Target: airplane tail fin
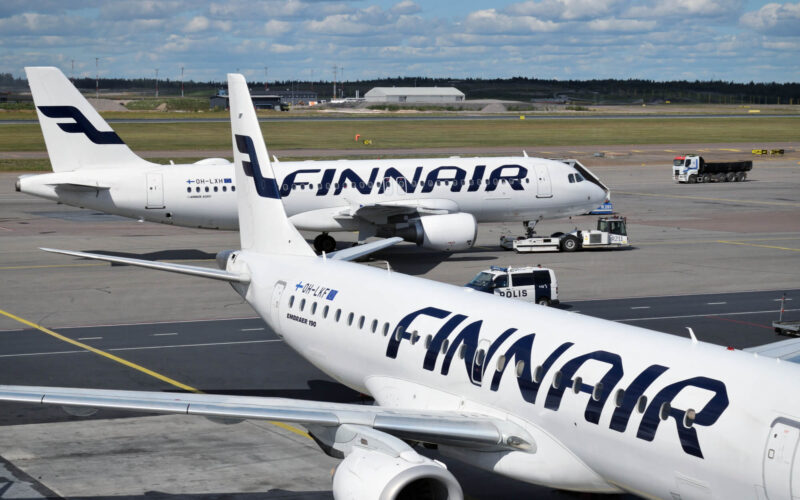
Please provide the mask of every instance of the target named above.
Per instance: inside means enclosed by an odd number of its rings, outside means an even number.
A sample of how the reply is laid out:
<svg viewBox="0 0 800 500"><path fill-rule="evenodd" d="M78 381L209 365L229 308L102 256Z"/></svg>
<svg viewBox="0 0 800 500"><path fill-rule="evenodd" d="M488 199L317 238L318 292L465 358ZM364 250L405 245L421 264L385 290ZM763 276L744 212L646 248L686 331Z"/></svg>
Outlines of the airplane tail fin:
<svg viewBox="0 0 800 500"><path fill-rule="evenodd" d="M258 122L250 94L243 76L239 74L228 74L229 100L237 192L240 235L242 248L264 253L316 256L314 252L291 223L286 215L279 191L278 186Z"/></svg>
<svg viewBox="0 0 800 500"><path fill-rule="evenodd" d="M90 168L149 166L153 164L137 156L129 148L59 69L54 67L26 67L25 69L49 156L54 172L59 172Z"/></svg>

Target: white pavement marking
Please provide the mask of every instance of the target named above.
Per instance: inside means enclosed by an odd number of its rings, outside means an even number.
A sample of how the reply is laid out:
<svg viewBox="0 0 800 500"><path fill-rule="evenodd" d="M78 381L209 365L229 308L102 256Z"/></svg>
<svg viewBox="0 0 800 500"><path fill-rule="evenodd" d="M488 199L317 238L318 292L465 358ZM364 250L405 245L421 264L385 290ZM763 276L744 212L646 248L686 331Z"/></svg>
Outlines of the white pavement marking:
<svg viewBox="0 0 800 500"><path fill-rule="evenodd" d="M83 337L76 339L80 341L83 340L99 340L104 338L102 337Z"/></svg>
<svg viewBox="0 0 800 500"><path fill-rule="evenodd" d="M175 336L179 334L176 332L168 332L166 333L157 333L151 335L153 336Z"/></svg>
<svg viewBox="0 0 800 500"><path fill-rule="evenodd" d="M707 303L707 305L724 305L728 303L726 302L709 302L711 303Z"/></svg>
<svg viewBox="0 0 800 500"><path fill-rule="evenodd" d="M649 306L636 306L634 307L629 308L631 309L648 309L651 307Z"/></svg>
<svg viewBox="0 0 800 500"><path fill-rule="evenodd" d="M719 313L708 313L688 315L665 316L659 317L632 318L624 319L613 319L612 321L622 322L643 321L670 319L677 319L698 317L717 316L745 315L750 314L774 314L780 312L777 310L764 310L762 311L747 311L741 312ZM800 309L787 309L783 312L793 312L800 311Z"/></svg>
<svg viewBox="0 0 800 500"><path fill-rule="evenodd" d="M242 341L211 343L174 345L160 346L146 346L122 348L118 348L106 349L106 351L129 351L142 350L165 349L174 348L197 347L222 346L247 344L282 342L282 339L266 339L264 340ZM48 352L26 353L0 355L0 358L27 357L34 356L68 354L85 353L89 353L89 351L83 350L74 350L72 351L60 351Z"/></svg>
<svg viewBox="0 0 800 500"><path fill-rule="evenodd" d="M246 328L239 330L242 331L262 331L266 329L263 327L259 327L261 328Z"/></svg>

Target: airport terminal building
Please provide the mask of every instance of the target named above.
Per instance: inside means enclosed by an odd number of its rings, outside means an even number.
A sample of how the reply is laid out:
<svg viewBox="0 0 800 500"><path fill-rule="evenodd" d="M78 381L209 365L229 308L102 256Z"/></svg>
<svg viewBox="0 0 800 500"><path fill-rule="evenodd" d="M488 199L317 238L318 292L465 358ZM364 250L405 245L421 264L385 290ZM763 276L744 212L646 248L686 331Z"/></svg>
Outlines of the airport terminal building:
<svg viewBox="0 0 800 500"><path fill-rule="evenodd" d="M465 94L454 87L375 87L365 94L366 103L391 103L395 104L414 103L439 104L446 103L462 103L465 99Z"/></svg>

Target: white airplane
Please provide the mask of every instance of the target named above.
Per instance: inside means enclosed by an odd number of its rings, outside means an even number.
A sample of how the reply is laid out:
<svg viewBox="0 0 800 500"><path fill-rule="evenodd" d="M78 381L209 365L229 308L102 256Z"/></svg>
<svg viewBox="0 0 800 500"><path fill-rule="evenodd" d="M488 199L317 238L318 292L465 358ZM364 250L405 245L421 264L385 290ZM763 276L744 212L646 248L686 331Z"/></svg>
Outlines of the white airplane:
<svg viewBox="0 0 800 500"><path fill-rule="evenodd" d="M293 224L299 229L322 233L313 242L318 251L332 252L337 244L329 232L358 230L360 242L371 236L398 236L432 250L461 251L474 245L478 222L530 221L534 226L538 220L582 214L597 207L610 196L608 190L585 166L524 156L520 157L274 162L282 200ZM16 190L71 205L144 220L183 226L235 230L238 226L235 198L236 183L232 164L221 158L209 158L190 165L159 165L147 161L134 154L58 68L50 67L27 67L26 72L54 173L19 177Z"/></svg>
<svg viewBox="0 0 800 500"><path fill-rule="evenodd" d="M631 326L531 304L515 302L459 287L317 256L287 218L243 76L228 75L242 250L221 252L221 270L68 251L59 253L229 281L275 332L306 359L343 384L374 397L377 405L369 406L270 398L46 387L0 386L0 400L207 416L217 418L278 420L303 424L326 453L343 459L333 477L333 492L336 499L464 498L459 484L444 464L417 453L416 442L437 445L441 453L506 477L559 489L605 493L629 492L646 498L791 500L800 496L800 400L791 382L800 376L798 339L777 343L745 352Z"/></svg>

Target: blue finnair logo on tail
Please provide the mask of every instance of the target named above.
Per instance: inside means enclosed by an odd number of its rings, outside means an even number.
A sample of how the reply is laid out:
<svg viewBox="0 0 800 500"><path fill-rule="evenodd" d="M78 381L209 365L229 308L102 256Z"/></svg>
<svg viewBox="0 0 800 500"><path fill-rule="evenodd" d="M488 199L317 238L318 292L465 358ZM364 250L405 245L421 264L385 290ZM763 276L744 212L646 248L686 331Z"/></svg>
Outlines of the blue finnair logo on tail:
<svg viewBox="0 0 800 500"><path fill-rule="evenodd" d="M99 145L124 144L120 137L113 131L102 132L96 129L92 124L76 107L70 106L39 106L38 109L46 116L50 118L70 118L74 120L74 123L58 123L58 125L64 132L71 133L82 133L92 142Z"/></svg>
<svg viewBox="0 0 800 500"><path fill-rule="evenodd" d="M280 199L280 196L276 180L272 178L264 178L259 163L252 138L247 136L235 134L235 139L238 152L249 155L250 161L243 160L242 165L246 176L254 178L255 186L259 196L269 198Z"/></svg>

